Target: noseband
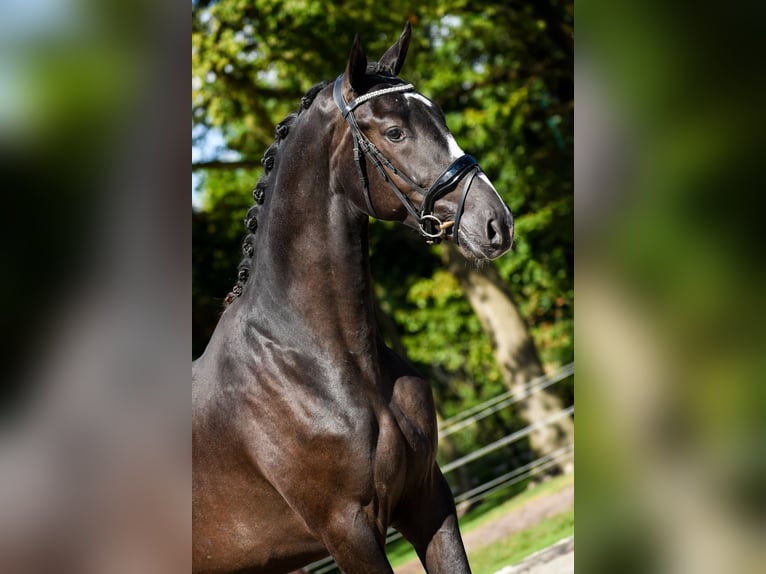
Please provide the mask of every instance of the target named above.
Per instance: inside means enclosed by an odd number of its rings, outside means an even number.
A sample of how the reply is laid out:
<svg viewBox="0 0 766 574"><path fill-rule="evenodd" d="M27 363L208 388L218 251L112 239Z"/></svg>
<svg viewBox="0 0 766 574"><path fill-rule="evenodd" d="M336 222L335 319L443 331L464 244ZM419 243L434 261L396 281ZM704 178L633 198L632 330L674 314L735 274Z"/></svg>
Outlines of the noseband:
<svg viewBox="0 0 766 574"><path fill-rule="evenodd" d="M474 178L481 170L476 160L471 156L466 154L453 161L427 190L422 187L393 165L367 137L360 129L352 112L356 107L373 98L393 93L414 91L413 84L401 84L367 93L347 103L342 94L342 86L343 74L336 79L334 86L334 99L343 116L348 123L354 139L354 159L357 166L364 193L366 203L371 215L378 217L371 201L365 158L369 158L378 171L408 211L418 223L420 232L428 244L440 243L446 231L453 226L453 236L457 244L459 225L468 191ZM457 187L460 181L466 177L454 222L442 222L433 213L436 201ZM413 189L424 197L419 211L389 176L389 171L403 180Z"/></svg>

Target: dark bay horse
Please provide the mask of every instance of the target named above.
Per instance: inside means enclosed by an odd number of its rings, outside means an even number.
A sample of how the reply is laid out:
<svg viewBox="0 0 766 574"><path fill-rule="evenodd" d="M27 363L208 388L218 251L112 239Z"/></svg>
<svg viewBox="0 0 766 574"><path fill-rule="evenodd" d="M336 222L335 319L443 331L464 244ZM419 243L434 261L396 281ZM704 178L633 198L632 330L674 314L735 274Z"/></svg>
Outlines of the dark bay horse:
<svg viewBox="0 0 766 574"><path fill-rule="evenodd" d="M368 216L399 221L419 231L427 242L454 241L468 259L494 259L510 249L513 233L512 215L474 159L462 152L450 135L439 107L397 76L407 53L410 25L378 61L369 63L356 37L346 70L335 82L316 85L301 101L300 111L278 125L276 141L263 158L265 174L254 189L255 204L245 220L248 231L238 280L204 354L193 365L193 572L286 573L330 553L344 573L392 573L383 548L387 528L394 525L413 544L428 573L470 573L458 527L453 499L436 461L436 418L430 386L409 364L386 347L376 331L368 256Z"/></svg>

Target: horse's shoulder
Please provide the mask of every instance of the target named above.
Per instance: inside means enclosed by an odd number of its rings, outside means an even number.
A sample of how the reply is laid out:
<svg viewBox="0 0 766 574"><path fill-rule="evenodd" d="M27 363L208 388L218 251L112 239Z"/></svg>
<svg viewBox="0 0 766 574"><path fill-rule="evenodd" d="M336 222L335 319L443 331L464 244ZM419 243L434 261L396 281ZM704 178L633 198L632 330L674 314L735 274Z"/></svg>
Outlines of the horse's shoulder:
<svg viewBox="0 0 766 574"><path fill-rule="evenodd" d="M427 380L405 359L385 346L381 352L381 370L386 381L390 385L391 401L406 410L415 409L419 412L425 410L430 411L434 410L432 390Z"/></svg>
<svg viewBox="0 0 766 574"><path fill-rule="evenodd" d="M436 445L436 414L432 391L428 382L405 360L387 348L382 354L385 375L389 386L390 397L388 404L391 413L396 424L409 446L410 451L429 460L435 453Z"/></svg>

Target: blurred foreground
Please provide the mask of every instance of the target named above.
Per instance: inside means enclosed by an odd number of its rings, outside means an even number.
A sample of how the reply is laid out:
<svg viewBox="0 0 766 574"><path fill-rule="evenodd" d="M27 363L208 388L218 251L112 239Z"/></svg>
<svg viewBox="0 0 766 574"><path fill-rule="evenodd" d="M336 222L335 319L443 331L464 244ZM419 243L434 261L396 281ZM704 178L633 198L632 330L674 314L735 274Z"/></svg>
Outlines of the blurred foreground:
<svg viewBox="0 0 766 574"><path fill-rule="evenodd" d="M712 573L762 571L766 558L766 416L764 307L761 303L766 272L762 262L764 185L761 145L763 119L762 74L756 72L754 36L764 19L728 7L708 13L701 7L692 12L653 3L579 3L576 124L577 331L578 393L577 480L578 572Z"/></svg>
<svg viewBox="0 0 766 574"><path fill-rule="evenodd" d="M188 18L186 10L174 14L162 3L77 0L0 4L0 165L3 175L2 271L3 364L0 409L0 571L10 573L164 573L189 571L191 527L188 359L190 336L190 296L188 204L188 110L177 104L188 101ZM165 24L177 21L175 37Z"/></svg>

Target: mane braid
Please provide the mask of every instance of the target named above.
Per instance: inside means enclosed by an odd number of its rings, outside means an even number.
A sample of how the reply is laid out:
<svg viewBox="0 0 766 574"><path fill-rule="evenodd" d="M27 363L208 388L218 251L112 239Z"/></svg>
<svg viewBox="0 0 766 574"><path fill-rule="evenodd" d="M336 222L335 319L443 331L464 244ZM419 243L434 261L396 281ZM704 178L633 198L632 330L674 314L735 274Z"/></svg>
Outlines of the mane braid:
<svg viewBox="0 0 766 574"><path fill-rule="evenodd" d="M231 290L224 299L224 305L227 306L243 293L245 285L250 276L253 261L256 252L255 245L255 235L258 225L257 216L265 200L270 181L270 176L275 165L280 143L288 136L291 125L304 111L310 108L319 92L331 82L323 81L311 87L301 99L298 111L290 114L283 119L275 128L275 141L266 151L261 160L263 168L263 174L259 179L253 189L252 193L255 204L248 211L244 221L248 233L245 237L242 246L243 258L238 266L237 281Z"/></svg>

